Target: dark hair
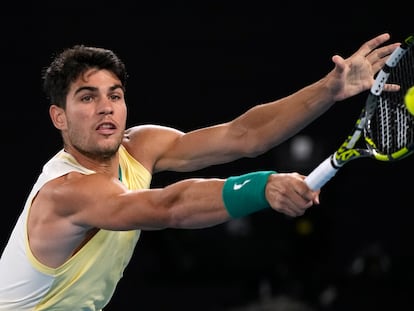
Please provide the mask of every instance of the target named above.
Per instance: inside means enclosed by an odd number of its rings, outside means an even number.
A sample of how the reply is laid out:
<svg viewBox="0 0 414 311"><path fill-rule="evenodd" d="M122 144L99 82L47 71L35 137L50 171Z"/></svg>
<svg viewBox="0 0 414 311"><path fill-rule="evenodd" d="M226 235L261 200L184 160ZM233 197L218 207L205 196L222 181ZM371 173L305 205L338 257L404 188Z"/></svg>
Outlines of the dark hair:
<svg viewBox="0 0 414 311"><path fill-rule="evenodd" d="M71 83L88 70L92 68L103 69L108 70L115 74L121 82L124 88L126 84L127 76L125 65L119 57L111 50L95 47L91 47L83 45L77 45L66 49L55 57L51 63L44 71L42 76L43 80L43 89L51 104L55 104L63 108L66 106L66 97Z"/></svg>

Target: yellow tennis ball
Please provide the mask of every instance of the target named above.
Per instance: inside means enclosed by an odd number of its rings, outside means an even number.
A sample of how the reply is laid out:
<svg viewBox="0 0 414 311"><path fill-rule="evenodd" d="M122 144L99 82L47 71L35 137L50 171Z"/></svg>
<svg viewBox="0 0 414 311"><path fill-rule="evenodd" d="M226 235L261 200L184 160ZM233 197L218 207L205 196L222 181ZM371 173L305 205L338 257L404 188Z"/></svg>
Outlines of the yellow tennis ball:
<svg viewBox="0 0 414 311"><path fill-rule="evenodd" d="M407 109L413 116L414 114L414 86L410 87L412 88L409 88L404 97L404 102Z"/></svg>

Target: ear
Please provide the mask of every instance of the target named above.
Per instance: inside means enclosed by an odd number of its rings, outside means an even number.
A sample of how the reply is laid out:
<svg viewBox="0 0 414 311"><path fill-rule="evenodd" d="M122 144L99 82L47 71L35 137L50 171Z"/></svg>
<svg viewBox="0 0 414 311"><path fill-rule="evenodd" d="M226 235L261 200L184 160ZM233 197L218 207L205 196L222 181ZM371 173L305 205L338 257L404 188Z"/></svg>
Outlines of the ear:
<svg viewBox="0 0 414 311"><path fill-rule="evenodd" d="M49 109L49 114L52 121L55 127L60 130L66 128L66 120L65 113L64 109L56 105L51 105Z"/></svg>

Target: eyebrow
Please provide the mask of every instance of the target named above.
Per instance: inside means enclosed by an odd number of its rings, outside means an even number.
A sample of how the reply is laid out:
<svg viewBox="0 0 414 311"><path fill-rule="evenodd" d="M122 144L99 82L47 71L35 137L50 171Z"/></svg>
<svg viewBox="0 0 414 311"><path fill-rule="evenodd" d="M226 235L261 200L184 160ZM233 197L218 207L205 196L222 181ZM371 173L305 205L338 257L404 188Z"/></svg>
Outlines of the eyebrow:
<svg viewBox="0 0 414 311"><path fill-rule="evenodd" d="M97 87L87 86L83 86L79 88L75 91L75 94L79 94L78 93L85 90L94 92L98 91L98 89ZM110 91L113 91L117 89L123 89L121 90L125 91L124 87L120 84L116 84L110 87Z"/></svg>

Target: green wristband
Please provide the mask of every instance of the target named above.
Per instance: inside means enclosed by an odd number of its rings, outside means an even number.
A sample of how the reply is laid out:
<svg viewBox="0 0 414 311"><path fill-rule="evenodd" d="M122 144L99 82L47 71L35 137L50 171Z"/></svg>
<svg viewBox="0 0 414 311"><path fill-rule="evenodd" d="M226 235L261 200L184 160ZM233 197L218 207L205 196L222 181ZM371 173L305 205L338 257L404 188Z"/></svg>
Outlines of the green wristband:
<svg viewBox="0 0 414 311"><path fill-rule="evenodd" d="M265 197L265 189L269 175L276 173L275 171L260 171L256 172L253 172L239 176L229 177L224 184L222 194L225 207L232 218L239 218L270 207L270 206Z"/></svg>

